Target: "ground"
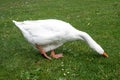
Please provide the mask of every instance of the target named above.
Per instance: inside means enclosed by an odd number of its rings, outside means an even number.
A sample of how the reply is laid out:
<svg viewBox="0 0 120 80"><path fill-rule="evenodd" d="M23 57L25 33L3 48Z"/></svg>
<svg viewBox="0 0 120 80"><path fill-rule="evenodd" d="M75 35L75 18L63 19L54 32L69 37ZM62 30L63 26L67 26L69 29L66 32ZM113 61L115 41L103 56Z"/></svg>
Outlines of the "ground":
<svg viewBox="0 0 120 80"><path fill-rule="evenodd" d="M118 0L1 0L0 3L0 80L119 80L120 78L120 23L120 1ZM84 31L91 35L94 39L96 41L101 45L108 54L110 58L105 58L101 56L88 47L86 43L82 41L78 41L68 42L56 50L57 53L62 52L64 55L64 57L60 59L52 59L51 61L46 59L41 56L37 50L36 50L25 40L20 31L12 22L12 20L22 21L25 20L52 19L58 19L63 20L70 23L76 28L80 30Z"/></svg>

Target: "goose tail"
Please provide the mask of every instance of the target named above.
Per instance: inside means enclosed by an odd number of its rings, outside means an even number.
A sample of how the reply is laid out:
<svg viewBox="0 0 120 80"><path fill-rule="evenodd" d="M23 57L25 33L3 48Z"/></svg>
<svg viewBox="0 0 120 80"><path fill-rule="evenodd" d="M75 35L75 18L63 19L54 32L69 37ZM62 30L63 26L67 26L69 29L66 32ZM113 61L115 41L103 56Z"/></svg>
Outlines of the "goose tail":
<svg viewBox="0 0 120 80"><path fill-rule="evenodd" d="M23 32L24 28L23 22L18 22L14 20L12 20L15 25L21 30L22 30Z"/></svg>
<svg viewBox="0 0 120 80"><path fill-rule="evenodd" d="M20 28L21 26L20 27L21 23L22 22L18 22L14 20L12 20L15 25Z"/></svg>
<svg viewBox="0 0 120 80"><path fill-rule="evenodd" d="M13 23L17 23L17 21L13 20L12 19Z"/></svg>
<svg viewBox="0 0 120 80"><path fill-rule="evenodd" d="M23 22L18 22L14 20L12 20L15 25L21 30L23 34L28 33L24 28L24 26Z"/></svg>

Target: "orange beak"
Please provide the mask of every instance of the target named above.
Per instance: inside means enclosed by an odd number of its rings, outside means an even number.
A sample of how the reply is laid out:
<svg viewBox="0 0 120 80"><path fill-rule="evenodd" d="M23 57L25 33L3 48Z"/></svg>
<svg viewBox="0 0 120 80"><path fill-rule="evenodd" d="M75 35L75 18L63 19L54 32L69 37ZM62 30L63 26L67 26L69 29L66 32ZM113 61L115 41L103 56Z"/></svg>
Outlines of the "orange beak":
<svg viewBox="0 0 120 80"><path fill-rule="evenodd" d="M107 57L109 57L107 53L104 52L102 55L102 56Z"/></svg>

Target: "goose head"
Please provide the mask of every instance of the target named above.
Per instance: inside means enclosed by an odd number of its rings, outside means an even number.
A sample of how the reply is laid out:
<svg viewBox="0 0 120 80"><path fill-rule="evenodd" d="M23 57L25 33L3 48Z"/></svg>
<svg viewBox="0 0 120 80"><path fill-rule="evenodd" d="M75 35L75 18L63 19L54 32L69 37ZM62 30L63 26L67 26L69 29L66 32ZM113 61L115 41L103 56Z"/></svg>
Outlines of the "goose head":
<svg viewBox="0 0 120 80"><path fill-rule="evenodd" d="M101 55L104 57L109 57L107 53L105 52Z"/></svg>
<svg viewBox="0 0 120 80"><path fill-rule="evenodd" d="M108 55L98 43L92 39L92 37L88 34L86 32L78 31L78 33L79 37L78 35L79 39L81 39L86 42L89 46L91 48L99 54L105 57L108 57Z"/></svg>

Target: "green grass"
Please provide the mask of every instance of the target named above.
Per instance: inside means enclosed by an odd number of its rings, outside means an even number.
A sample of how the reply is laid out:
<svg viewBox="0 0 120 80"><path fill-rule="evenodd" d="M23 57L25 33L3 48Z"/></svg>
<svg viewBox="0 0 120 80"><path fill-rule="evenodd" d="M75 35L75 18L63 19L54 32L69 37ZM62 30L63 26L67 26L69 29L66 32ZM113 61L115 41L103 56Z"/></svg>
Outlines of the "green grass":
<svg viewBox="0 0 120 80"><path fill-rule="evenodd" d="M118 0L0 0L0 80L119 80L120 78L120 1ZM69 42L60 47L61 48L56 49L56 52L62 52L64 53L64 57L60 59L54 59L50 61L42 57L37 50L34 49L23 37L21 33L17 27L12 23L12 20L16 20L21 21L26 20L47 19L51 18L63 20L68 22L78 29L86 32L90 34L105 50L109 55L109 58L104 58L99 55L88 47L88 45L82 41L77 41Z"/></svg>

